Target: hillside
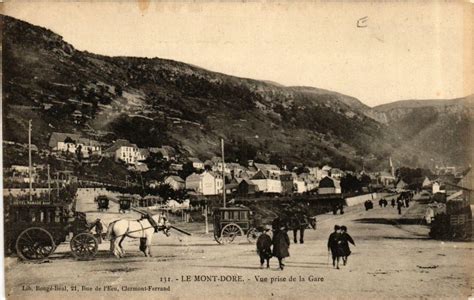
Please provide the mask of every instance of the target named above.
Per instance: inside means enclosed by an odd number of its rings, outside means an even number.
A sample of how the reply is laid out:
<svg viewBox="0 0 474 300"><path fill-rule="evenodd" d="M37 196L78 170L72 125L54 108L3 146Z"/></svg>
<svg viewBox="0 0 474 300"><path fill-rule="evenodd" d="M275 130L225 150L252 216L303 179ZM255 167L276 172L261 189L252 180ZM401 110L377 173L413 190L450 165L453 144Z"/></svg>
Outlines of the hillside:
<svg viewBox="0 0 474 300"><path fill-rule="evenodd" d="M474 111L474 95L468 97L448 100L413 100L399 101L374 107L370 113L377 119L400 133L405 141L412 144L417 148L443 157L446 163L450 162L463 161L472 154L472 145L474 129L473 127Z"/></svg>
<svg viewBox="0 0 474 300"><path fill-rule="evenodd" d="M415 152L422 162L433 153L431 149L419 150L410 143L403 143L404 135L400 136L394 128L367 116L373 111L357 99L334 92L308 87L286 87L280 84L225 75L175 61L156 58L110 57L79 51L49 30L5 16L3 20L3 47L4 79L3 124L5 140L26 142L27 121L32 118L34 130L33 143L44 148L52 131L77 132L108 142L118 138L125 138L141 147L171 145L184 155L191 155L206 159L219 152L219 137L226 139L226 153L230 159L243 161L254 158L263 161L290 164L320 165L329 163L337 167L348 169L360 168L365 159L365 167L386 167L390 154L402 162L412 161Z"/></svg>

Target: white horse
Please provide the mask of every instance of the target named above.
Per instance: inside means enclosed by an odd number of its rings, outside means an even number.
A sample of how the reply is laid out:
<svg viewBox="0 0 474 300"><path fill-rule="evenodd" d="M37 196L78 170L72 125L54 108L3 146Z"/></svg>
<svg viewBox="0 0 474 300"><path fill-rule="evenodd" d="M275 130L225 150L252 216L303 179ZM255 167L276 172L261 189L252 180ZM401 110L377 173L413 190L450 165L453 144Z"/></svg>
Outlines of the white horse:
<svg viewBox="0 0 474 300"><path fill-rule="evenodd" d="M117 220L109 224L107 231L106 239L110 240L110 249L117 258L124 257L125 252L121 244L126 237L135 238L140 238L140 250L144 253L146 257L151 256L151 247L153 234L155 233L155 228L146 217L139 220L131 220L123 219ZM168 231L171 225L166 217L160 213L156 215L150 216L154 222L158 225L158 230L163 230L168 237ZM145 245L141 242L145 240Z"/></svg>

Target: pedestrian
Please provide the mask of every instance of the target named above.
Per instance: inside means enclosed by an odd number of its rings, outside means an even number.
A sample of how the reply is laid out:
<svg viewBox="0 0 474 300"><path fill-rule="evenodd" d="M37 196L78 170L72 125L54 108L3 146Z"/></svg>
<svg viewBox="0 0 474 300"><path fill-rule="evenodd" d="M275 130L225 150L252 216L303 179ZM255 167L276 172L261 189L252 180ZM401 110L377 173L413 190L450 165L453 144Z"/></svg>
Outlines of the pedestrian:
<svg viewBox="0 0 474 300"><path fill-rule="evenodd" d="M399 199L398 198L397 203L398 214L401 215L401 209L403 205L402 201Z"/></svg>
<svg viewBox="0 0 474 300"><path fill-rule="evenodd" d="M341 239L340 226L335 224L334 228L334 232L330 234L329 238L328 239L328 251L331 251L332 256L333 266L339 269L339 262L341 255L342 257Z"/></svg>
<svg viewBox="0 0 474 300"><path fill-rule="evenodd" d="M102 238L103 226L100 219L98 217L95 222L95 230L97 235L97 239L100 245L101 241L102 243Z"/></svg>
<svg viewBox="0 0 474 300"><path fill-rule="evenodd" d="M342 227L341 225L341 247L343 251L343 255L342 257L343 261L343 265L346 265L348 260L348 257L351 253L350 246L349 248L349 243L353 244L355 247L355 243L353 239L347 232L347 227L343 225Z"/></svg>
<svg viewBox="0 0 474 300"><path fill-rule="evenodd" d="M269 262L272 256L271 246L272 244L272 240L269 234L271 230L271 226L267 225L266 225L262 234L258 237L257 242L257 253L259 254L260 258L260 268L264 267L265 260L267 262L266 267L269 268Z"/></svg>
<svg viewBox="0 0 474 300"><path fill-rule="evenodd" d="M289 237L287 233L287 229L285 225L281 225L278 229L274 234L272 243L273 245L273 256L277 257L279 262L279 266L281 270L283 270L285 265L284 264L283 259L290 256L289 251L290 242Z"/></svg>
<svg viewBox="0 0 474 300"><path fill-rule="evenodd" d="M395 199L392 198L391 201L391 205L394 209L395 205Z"/></svg>
<svg viewBox="0 0 474 300"><path fill-rule="evenodd" d="M407 198L405 198L405 207L407 207L408 209L410 200L407 196Z"/></svg>

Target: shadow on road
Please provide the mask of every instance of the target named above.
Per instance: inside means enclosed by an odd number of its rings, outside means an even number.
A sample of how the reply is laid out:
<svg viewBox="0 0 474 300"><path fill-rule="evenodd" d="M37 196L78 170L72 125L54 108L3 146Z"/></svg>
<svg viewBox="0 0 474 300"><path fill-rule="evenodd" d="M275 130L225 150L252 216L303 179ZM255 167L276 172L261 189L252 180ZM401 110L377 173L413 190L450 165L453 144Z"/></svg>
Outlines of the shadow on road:
<svg viewBox="0 0 474 300"><path fill-rule="evenodd" d="M406 218L399 218L401 219L395 218L363 218L361 219L357 219L353 221L355 222L369 224L375 224L396 225L418 225L422 224L420 219Z"/></svg>
<svg viewBox="0 0 474 300"><path fill-rule="evenodd" d="M428 237L394 237L386 236L382 238L388 239L399 240L430 240L430 238Z"/></svg>

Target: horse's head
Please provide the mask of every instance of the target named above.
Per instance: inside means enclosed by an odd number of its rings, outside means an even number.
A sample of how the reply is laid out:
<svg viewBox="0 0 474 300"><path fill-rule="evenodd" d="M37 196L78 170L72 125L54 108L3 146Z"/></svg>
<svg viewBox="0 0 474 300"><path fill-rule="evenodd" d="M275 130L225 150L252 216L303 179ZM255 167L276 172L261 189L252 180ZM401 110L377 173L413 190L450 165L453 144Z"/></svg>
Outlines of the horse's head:
<svg viewBox="0 0 474 300"><path fill-rule="evenodd" d="M157 224L159 229L164 231L163 232L168 236L169 235L168 232L171 227L171 224L168 219L166 215L162 214L155 214L157 215L153 215L152 218L156 223Z"/></svg>

